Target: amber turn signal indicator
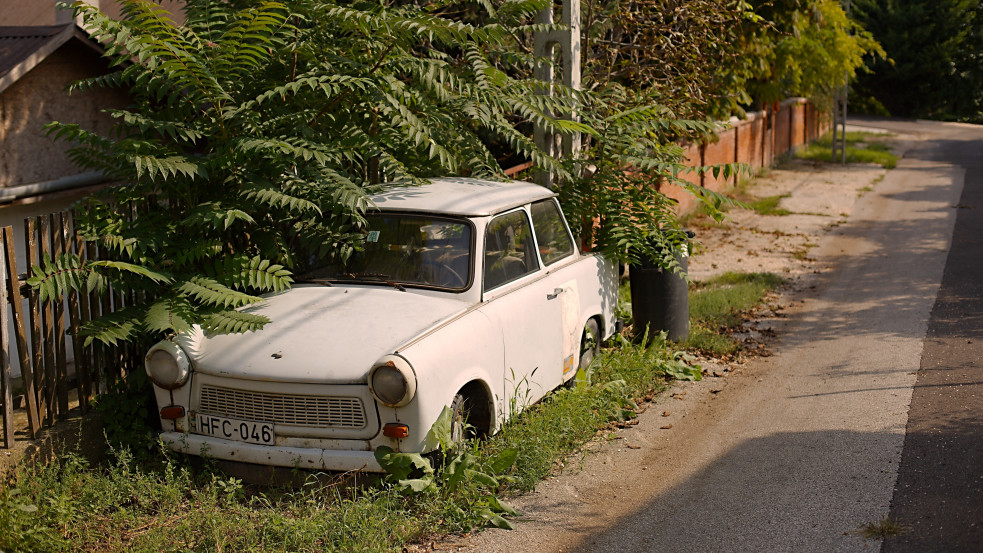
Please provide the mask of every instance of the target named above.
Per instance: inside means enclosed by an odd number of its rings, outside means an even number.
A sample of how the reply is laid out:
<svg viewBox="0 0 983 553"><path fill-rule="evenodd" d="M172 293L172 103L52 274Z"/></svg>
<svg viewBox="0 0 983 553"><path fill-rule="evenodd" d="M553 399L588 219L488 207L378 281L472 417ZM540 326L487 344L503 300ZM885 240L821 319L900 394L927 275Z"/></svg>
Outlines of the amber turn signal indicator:
<svg viewBox="0 0 983 553"><path fill-rule="evenodd" d="M405 438L409 436L409 429L407 425L399 423L387 423L383 429L383 434L388 437L395 438Z"/></svg>
<svg viewBox="0 0 983 553"><path fill-rule="evenodd" d="M184 416L185 410L183 406L170 405L160 409L160 415L161 419L170 420L174 420Z"/></svg>

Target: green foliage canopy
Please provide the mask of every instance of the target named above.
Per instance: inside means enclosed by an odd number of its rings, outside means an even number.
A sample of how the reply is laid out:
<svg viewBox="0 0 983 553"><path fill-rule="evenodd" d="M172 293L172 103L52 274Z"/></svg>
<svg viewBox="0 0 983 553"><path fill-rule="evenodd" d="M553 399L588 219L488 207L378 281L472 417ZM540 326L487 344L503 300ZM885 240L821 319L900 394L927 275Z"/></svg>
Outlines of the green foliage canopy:
<svg viewBox="0 0 983 553"><path fill-rule="evenodd" d="M637 91L644 91L650 100L684 117L726 119L791 96L804 96L823 102L863 66L865 55L883 55L872 36L846 15L836 0L624 0L617 2L586 0L584 25L585 79L593 86L603 86L612 81Z"/></svg>
<svg viewBox="0 0 983 553"><path fill-rule="evenodd" d="M752 2L755 12L762 18L763 24L746 32L743 38L748 74L747 88L750 95L760 104L768 104L792 96L806 96L821 104L830 99L835 91L849 82L864 65L864 55L883 56L884 52L872 35L856 22L848 17L837 0L780 0Z"/></svg>
<svg viewBox="0 0 983 553"><path fill-rule="evenodd" d="M507 58L490 59L488 52L503 51L524 29L520 24L545 6L542 0L514 0L497 7L482 3L482 23L473 25L441 15L451 4L393 5L383 2L189 1L184 26L175 25L165 10L147 0L125 0L122 20L112 20L81 1L73 6L102 44L116 71L78 84L75 88L118 87L131 92L133 106L109 112L118 121L114 135L100 136L73 124L53 122L47 128L54 137L75 142L70 155L79 166L100 171L119 182L77 209L77 225L87 240L99 243L104 261L83 263L73 255L45 261L31 280L46 299L73 288L104 289L111 284L147 300L96 321L83 330L92 339L113 343L142 335L184 331L197 324L214 333L261 328L267 319L240 309L259 301L259 293L282 291L292 283L289 268L302 267L308 259L350 256L370 195L395 181L412 184L432 175L500 175L495 154L485 145L488 136L542 167L562 175L565 169L516 129L516 122L536 122L557 133L584 127L549 115L572 110L573 96L539 96L539 83L510 76Z"/></svg>
<svg viewBox="0 0 983 553"><path fill-rule="evenodd" d="M583 0L583 25L584 77L586 87L591 89L616 84L638 91L645 91L649 102L668 108L678 116L700 119L706 116L729 117L735 104L750 101L743 90L743 83L734 69L740 66L740 35L745 26L754 26L758 18L744 0L623 0L616 2L600 0Z"/></svg>
<svg viewBox="0 0 983 553"><path fill-rule="evenodd" d="M741 105L786 95L827 93L860 65L860 57L877 46L848 20L833 0L790 0L758 6L741 1L588 3L586 28L587 90L583 94L554 85L551 96L529 74L535 62L522 40L549 27L527 23L548 4L543 0L507 0L461 5L441 0L420 5L367 0L353 3L194 0L187 3L185 25L176 26L166 11L148 0L124 0L122 21L111 20L80 1L74 6L105 47L116 71L78 84L77 88L118 87L130 91L134 105L110 113L119 122L113 136L100 136L71 123L51 123L49 133L76 144L70 154L80 166L100 171L120 182L78 210L77 223L87 240L100 244L102 261L85 263L72 255L42 262L31 282L48 299L73 288L104 289L111 284L146 300L90 324L82 331L104 343L188 330L197 323L210 332L237 332L261 328L268 320L249 311L263 293L285 290L292 283L291 271L313 259L346 258L354 250L370 195L394 183L418 183L434 175L499 176L499 156L525 159L556 176L569 220L588 242L615 259L635 263L646 257L672 267L671 253L686 239L678 227L674 202L659 192L663 184L676 184L694 194L717 217L724 198L681 178L688 169L677 139L708 137L716 127L700 120L706 114L728 115ZM538 149L527 134L534 123L558 134L581 132L586 138L581 157L557 162ZM583 124L555 116L577 112ZM729 174L733 167L702 169Z"/></svg>

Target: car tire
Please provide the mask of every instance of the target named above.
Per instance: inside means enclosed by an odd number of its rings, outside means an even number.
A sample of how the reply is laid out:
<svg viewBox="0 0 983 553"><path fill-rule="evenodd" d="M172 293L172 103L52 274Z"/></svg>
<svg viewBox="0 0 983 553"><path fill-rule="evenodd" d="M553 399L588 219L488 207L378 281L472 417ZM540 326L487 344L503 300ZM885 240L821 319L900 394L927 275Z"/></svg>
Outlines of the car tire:
<svg viewBox="0 0 983 553"><path fill-rule="evenodd" d="M450 406L452 418L451 421L451 434L450 438L451 442L448 452L452 452L468 438L468 434L469 428L466 422L468 417L469 410L468 402L464 395L460 392L455 395ZM443 466L445 461L445 453L440 447L423 455L430 463L431 467L436 470Z"/></svg>
<svg viewBox="0 0 983 553"><path fill-rule="evenodd" d="M592 318L585 325L582 335L580 345L580 356L578 362L577 371L574 371L574 375L567 379L563 385L568 388L575 388L577 385L577 374L580 368L586 368L600 351L599 330L597 320Z"/></svg>
<svg viewBox="0 0 983 553"><path fill-rule="evenodd" d="M600 334L597 320L592 318L588 320L583 331L580 348L580 356L578 368L587 368L600 350Z"/></svg>
<svg viewBox="0 0 983 553"><path fill-rule="evenodd" d="M467 400L461 393L457 393L454 398L450 406L452 416L451 425L451 441L452 447L456 447L466 441L468 432L467 420L469 412L469 406Z"/></svg>

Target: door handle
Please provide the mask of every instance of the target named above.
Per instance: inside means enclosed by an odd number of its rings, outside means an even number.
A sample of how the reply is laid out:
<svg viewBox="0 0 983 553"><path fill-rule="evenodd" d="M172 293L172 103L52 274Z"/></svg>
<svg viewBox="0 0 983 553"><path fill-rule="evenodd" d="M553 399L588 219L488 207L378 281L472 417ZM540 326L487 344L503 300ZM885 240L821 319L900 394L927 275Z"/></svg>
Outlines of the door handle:
<svg viewBox="0 0 983 553"><path fill-rule="evenodd" d="M555 288L552 294L547 294L547 299L550 300L554 299L564 292L564 288Z"/></svg>

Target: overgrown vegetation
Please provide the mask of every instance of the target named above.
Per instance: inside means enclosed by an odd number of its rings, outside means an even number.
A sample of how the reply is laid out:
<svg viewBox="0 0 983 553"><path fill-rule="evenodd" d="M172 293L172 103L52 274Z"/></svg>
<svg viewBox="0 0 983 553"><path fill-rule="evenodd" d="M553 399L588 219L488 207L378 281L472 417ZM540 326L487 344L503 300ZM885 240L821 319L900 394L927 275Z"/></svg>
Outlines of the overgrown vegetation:
<svg viewBox="0 0 983 553"><path fill-rule="evenodd" d="M108 261L82 263L72 255L44 261L31 281L45 300L73 288L113 288L148 300L100 319L81 331L90 337L108 343L189 330L195 323L212 332L240 332L262 328L266 318L237 309L260 301L257 294L289 288L292 272L313 257L345 259L358 244L359 230L370 195L395 180L410 184L435 175L499 176L501 170L487 140L496 140L543 168L565 176L562 166L536 148L514 123L526 120L560 133L584 127L548 115L572 110L573 95L543 96L537 81L511 76L509 66L530 64L528 57L495 57L493 52L510 51L525 22L544 7L542 0L511 1L496 8L484 3L478 24L446 16L444 4L406 5L248 1L188 1L185 24L177 27L161 7L148 1L126 0L121 21L111 20L84 2L74 4L118 71L79 83L75 88L116 87L129 91L134 103L129 109L109 111L118 122L113 136L98 136L74 124L51 123L49 133L72 142L71 156L79 166L100 171L123 184L109 187L77 210L77 223L87 241L97 242Z"/></svg>
<svg viewBox="0 0 983 553"><path fill-rule="evenodd" d="M682 136L702 136L712 132L716 126L711 123L676 119L664 106L644 103L645 97L616 84L589 96L583 120L594 132L580 159L565 160L572 174L578 165L591 168L560 187L559 195L574 233L593 249L612 259L636 266L645 258L665 267L675 267L677 263L672 253L689 241L679 222L675 201L660 192L661 186L671 184L689 192L696 198L708 217L719 220L723 217L723 207L731 200L720 194L681 178L695 169L686 166L683 148L673 139ZM698 168L694 171L711 171L727 178L740 169L731 163L722 166Z"/></svg>
<svg viewBox="0 0 983 553"><path fill-rule="evenodd" d="M740 349L740 343L727 335L727 331L736 329L743 323L746 315L755 307L761 304L766 295L786 282L782 277L769 273L740 273L728 272L701 283L693 283L690 294L690 337L680 346L717 355L731 355Z"/></svg>
<svg viewBox="0 0 983 553"><path fill-rule="evenodd" d="M884 141L892 135L853 131L846 133L846 163L868 163L877 164L887 169L892 169L896 167L898 158L892 151L890 145ZM819 139L797 150L795 154L797 158L821 162L828 162L832 160L832 148L831 135L827 133Z"/></svg>
<svg viewBox="0 0 983 553"><path fill-rule="evenodd" d="M485 524L509 510L497 497L529 489L601 430L635 417L637 404L663 388L668 374L697 379L700 371L673 357L659 341L648 349L623 342L599 355L584 376L592 384L559 390L510 421L502 431L485 442L466 444L431 480L411 493L398 480L358 486L340 485L335 481L311 479L299 489L256 488L206 467L195 471L180 457L161 450L157 463L136 463L127 451L117 451L107 466L93 466L69 454L46 466L22 467L16 475L7 477L0 491L0 549L9 553L35 551L262 551L271 550L369 552L398 551L404 544L449 533L464 532Z"/></svg>

